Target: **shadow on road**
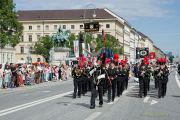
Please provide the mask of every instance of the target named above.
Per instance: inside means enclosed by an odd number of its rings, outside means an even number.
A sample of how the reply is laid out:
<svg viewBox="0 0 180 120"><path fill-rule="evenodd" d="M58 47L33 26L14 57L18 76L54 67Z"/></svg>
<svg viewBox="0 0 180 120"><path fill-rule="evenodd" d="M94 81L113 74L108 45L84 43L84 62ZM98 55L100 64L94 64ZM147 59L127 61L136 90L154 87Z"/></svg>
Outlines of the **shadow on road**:
<svg viewBox="0 0 180 120"><path fill-rule="evenodd" d="M131 89L126 95L126 96L131 97L139 98L139 85L135 85L134 88ZM154 88L154 85L150 85L150 89L147 94L149 96L153 98L158 98L158 90Z"/></svg>
<svg viewBox="0 0 180 120"><path fill-rule="evenodd" d="M82 103L77 103L74 105L82 106L86 108L89 108L90 106L90 104Z"/></svg>
<svg viewBox="0 0 180 120"><path fill-rule="evenodd" d="M180 98L180 95L171 95L171 96L176 98Z"/></svg>

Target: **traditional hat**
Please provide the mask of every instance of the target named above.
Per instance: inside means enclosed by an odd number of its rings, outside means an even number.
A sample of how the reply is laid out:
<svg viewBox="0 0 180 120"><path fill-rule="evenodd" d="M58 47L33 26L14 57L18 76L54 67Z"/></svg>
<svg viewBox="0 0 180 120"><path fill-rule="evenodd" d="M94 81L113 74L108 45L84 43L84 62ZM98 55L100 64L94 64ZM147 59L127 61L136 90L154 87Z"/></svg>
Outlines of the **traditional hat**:
<svg viewBox="0 0 180 120"><path fill-rule="evenodd" d="M77 58L78 62L78 65L82 68L87 60L83 54L79 54L81 55Z"/></svg>
<svg viewBox="0 0 180 120"><path fill-rule="evenodd" d="M158 63L162 65L162 64L166 64L167 63L167 59L165 58L159 58L157 61Z"/></svg>
<svg viewBox="0 0 180 120"><path fill-rule="evenodd" d="M149 63L149 58L148 57L144 57L144 60L143 61L145 65L148 65Z"/></svg>

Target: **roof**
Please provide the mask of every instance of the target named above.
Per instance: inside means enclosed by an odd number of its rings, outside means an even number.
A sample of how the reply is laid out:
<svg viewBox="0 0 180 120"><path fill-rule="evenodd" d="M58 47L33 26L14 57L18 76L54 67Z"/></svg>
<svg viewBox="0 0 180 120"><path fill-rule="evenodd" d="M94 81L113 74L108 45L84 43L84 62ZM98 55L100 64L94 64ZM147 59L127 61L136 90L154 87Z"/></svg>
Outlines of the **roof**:
<svg viewBox="0 0 180 120"><path fill-rule="evenodd" d="M95 13L96 15L96 19L108 19L115 18L114 16L109 13L104 9L73 9L69 10L22 10L18 11L18 19L21 21L39 20L70 20L87 19L93 19L93 14Z"/></svg>
<svg viewBox="0 0 180 120"><path fill-rule="evenodd" d="M144 38L147 38L147 36L141 32L138 31L138 34Z"/></svg>
<svg viewBox="0 0 180 120"><path fill-rule="evenodd" d="M143 33L138 31L138 34L144 38L146 38L151 42L153 43L153 40L152 40L147 36Z"/></svg>

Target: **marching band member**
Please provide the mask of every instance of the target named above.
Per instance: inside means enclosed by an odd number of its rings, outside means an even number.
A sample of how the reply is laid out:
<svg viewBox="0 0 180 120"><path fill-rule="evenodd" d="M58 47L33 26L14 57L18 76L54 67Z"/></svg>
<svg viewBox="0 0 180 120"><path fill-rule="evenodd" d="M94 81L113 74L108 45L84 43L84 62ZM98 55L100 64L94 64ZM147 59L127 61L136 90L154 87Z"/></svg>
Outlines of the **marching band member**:
<svg viewBox="0 0 180 120"><path fill-rule="evenodd" d="M88 73L89 75L87 65L85 64L82 69L82 93L84 96L87 92L88 82L88 75L89 77Z"/></svg>
<svg viewBox="0 0 180 120"><path fill-rule="evenodd" d="M115 80L117 72L116 71L114 63L111 63L110 65L110 69L109 67L107 74L108 76L107 80L108 86L108 103L111 102L112 99L112 102L114 102L116 91L116 78Z"/></svg>
<svg viewBox="0 0 180 120"><path fill-rule="evenodd" d="M81 88L82 90L81 83L82 71L80 67L81 66L75 65L74 66L74 67L72 71L72 76L74 79L73 83L74 81L74 91L73 98L76 98L77 90L78 88L78 96L80 99L81 95Z"/></svg>
<svg viewBox="0 0 180 120"><path fill-rule="evenodd" d="M128 88L128 84L129 78L130 67L128 63L126 64L124 70L125 68L125 73L126 73L124 82L125 84L124 85L126 90Z"/></svg>
<svg viewBox="0 0 180 120"><path fill-rule="evenodd" d="M99 107L102 107L103 103L103 85L104 87L103 83L104 85L105 72L103 68L104 64L103 66L99 60L98 61L98 65L93 68L90 72L90 74L92 77L91 76L93 83L92 81L91 96L90 105L91 103L90 109L94 109L96 105L95 104L95 100L97 96L97 92L99 95Z"/></svg>
<svg viewBox="0 0 180 120"><path fill-rule="evenodd" d="M122 64L120 64L117 70L117 96L120 97L121 96L123 91L124 91L124 82L126 78L126 72Z"/></svg>
<svg viewBox="0 0 180 120"><path fill-rule="evenodd" d="M159 69L159 65L157 61L154 67L154 72L153 73L154 79L155 89L158 89L158 75L157 77Z"/></svg>
<svg viewBox="0 0 180 120"><path fill-rule="evenodd" d="M166 95L167 85L169 73L168 67L164 64L166 64L166 60L162 60L161 62L160 60L160 67L158 73L157 77L158 75L158 86L159 84L158 89L159 87L158 92L158 97L161 98L162 96L162 98Z"/></svg>
<svg viewBox="0 0 180 120"><path fill-rule="evenodd" d="M148 70L147 66L143 61L140 66L139 77L139 89L140 87L139 92L139 97L142 98L142 94L144 93L144 97L146 97L147 96L148 82L150 74Z"/></svg>

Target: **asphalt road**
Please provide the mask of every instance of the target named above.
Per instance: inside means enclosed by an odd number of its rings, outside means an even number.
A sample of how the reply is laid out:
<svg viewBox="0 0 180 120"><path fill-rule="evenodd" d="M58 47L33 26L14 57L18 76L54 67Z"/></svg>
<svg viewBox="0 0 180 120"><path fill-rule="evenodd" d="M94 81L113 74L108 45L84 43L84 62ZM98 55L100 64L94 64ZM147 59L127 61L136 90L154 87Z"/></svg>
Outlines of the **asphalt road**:
<svg viewBox="0 0 180 120"><path fill-rule="evenodd" d="M129 87L127 91L125 91L121 97L116 99L114 103L107 104L107 96L104 97L104 104L102 108L98 108L98 98L96 104L96 109L89 109L90 103L90 92L85 96L76 99L72 99L72 95L73 85L72 80L61 82L50 82L37 85L30 87L19 88L17 89L0 90L0 120L180 120L180 78L174 70L169 77L167 92L167 96L162 99L157 99L157 90L154 89L153 82L151 82L151 88L146 98L138 98L138 84L132 81L129 81Z"/></svg>

